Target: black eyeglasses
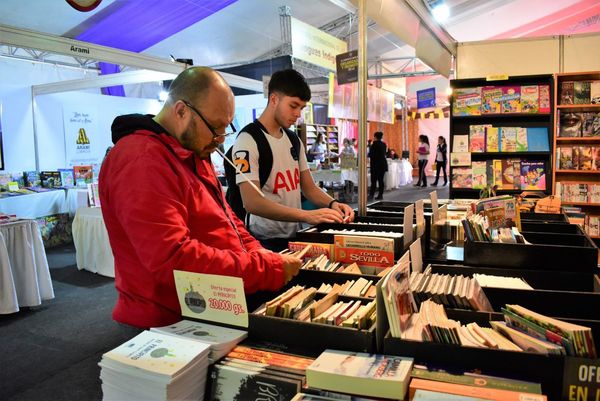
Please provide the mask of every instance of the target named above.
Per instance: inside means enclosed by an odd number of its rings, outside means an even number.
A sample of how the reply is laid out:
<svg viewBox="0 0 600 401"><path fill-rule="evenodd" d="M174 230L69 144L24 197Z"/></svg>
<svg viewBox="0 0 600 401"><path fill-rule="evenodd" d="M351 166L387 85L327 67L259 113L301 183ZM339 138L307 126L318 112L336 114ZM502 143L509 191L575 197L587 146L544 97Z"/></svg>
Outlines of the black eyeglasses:
<svg viewBox="0 0 600 401"><path fill-rule="evenodd" d="M230 132L225 132L220 134L215 131L215 130L202 115L199 110L198 110L191 104L188 101L181 99L182 102L199 116L201 119L211 132L213 136L213 138L220 137L226 137L232 135L236 133L236 129L233 123L229 123L229 126L232 131Z"/></svg>

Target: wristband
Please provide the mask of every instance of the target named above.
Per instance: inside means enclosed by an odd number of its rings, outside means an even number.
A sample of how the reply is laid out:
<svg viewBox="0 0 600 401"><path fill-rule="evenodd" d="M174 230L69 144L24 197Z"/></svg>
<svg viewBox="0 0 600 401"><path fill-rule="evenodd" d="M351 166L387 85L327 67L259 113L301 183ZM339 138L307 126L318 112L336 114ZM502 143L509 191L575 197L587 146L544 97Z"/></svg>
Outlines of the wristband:
<svg viewBox="0 0 600 401"><path fill-rule="evenodd" d="M331 208L333 204L334 203L339 201L336 199L334 199L329 202L328 207L328 208L332 209Z"/></svg>

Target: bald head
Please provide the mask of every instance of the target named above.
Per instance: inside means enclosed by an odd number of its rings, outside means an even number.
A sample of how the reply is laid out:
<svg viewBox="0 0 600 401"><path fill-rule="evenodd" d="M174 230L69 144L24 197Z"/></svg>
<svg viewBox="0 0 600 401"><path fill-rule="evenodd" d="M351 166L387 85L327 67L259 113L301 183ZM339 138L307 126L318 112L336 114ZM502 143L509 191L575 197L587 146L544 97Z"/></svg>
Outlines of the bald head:
<svg viewBox="0 0 600 401"><path fill-rule="evenodd" d="M172 83L169 89L169 101L172 102L182 99L189 101L195 104L200 104L205 100L210 92L216 91L218 95L223 95L228 96L231 90L220 74L214 70L208 67L193 67L187 69L178 75Z"/></svg>

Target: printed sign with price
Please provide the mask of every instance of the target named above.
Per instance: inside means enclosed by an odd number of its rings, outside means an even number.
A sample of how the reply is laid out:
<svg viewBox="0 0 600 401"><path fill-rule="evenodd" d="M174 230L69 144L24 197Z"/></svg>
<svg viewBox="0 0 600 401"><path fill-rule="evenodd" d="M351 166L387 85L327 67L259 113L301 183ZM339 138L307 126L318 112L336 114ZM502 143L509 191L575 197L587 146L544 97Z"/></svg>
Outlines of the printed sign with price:
<svg viewBox="0 0 600 401"><path fill-rule="evenodd" d="M209 321L229 324L242 327L248 327L248 316L242 278L189 272L174 270L174 276L177 293L183 316Z"/></svg>

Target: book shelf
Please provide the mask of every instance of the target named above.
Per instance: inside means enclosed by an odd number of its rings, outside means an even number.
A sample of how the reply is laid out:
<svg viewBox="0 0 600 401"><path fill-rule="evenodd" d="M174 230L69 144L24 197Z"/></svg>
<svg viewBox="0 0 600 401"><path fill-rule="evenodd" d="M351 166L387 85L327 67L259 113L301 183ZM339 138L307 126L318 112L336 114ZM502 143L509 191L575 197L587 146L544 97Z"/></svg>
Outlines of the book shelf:
<svg viewBox="0 0 600 401"><path fill-rule="evenodd" d="M600 71L593 72L567 73L555 74L554 98L555 102L554 118L556 122L554 134L555 165L553 171L553 193L561 197L562 204L580 209L585 214L584 221L585 230L596 243L600 242L600 99Z"/></svg>
<svg viewBox="0 0 600 401"><path fill-rule="evenodd" d="M450 123L450 198L478 198L481 190L486 186L498 185L497 194L518 194L525 190L541 190L548 194L552 192L552 143L554 114L552 109L554 92L554 83L552 75L513 76L506 80L488 81L484 78L451 80L452 91ZM458 163L453 163L454 155L459 157ZM535 172L535 177L530 179L529 171Z"/></svg>
<svg viewBox="0 0 600 401"><path fill-rule="evenodd" d="M308 152L310 148L316 139L318 133L322 133L327 145L327 151L332 152L339 155L340 151L339 146L339 131L338 127L334 125L316 124L300 124L298 127L298 134L305 147L306 151ZM330 160L336 162L339 157L331 157Z"/></svg>

